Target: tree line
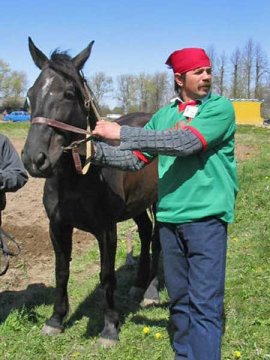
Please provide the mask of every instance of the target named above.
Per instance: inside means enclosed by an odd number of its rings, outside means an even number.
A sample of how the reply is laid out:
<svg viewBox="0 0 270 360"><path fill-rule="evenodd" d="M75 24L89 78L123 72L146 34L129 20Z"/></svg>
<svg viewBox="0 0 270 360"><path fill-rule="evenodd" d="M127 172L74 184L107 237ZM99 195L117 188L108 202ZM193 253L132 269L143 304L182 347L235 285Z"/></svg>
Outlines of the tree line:
<svg viewBox="0 0 270 360"><path fill-rule="evenodd" d="M229 98L238 99L254 99L263 100L263 116L266 117L270 115L270 73L268 56L259 43L256 43L253 39L249 39L242 47L238 47L230 54L225 51L219 54L214 46L211 46L206 50L211 60L212 65L213 83L213 91ZM174 83L172 71L165 71L152 74L147 73L131 74L123 74L118 76L114 79L109 75L104 72L99 72L87 77L90 86L95 95L97 100L101 107L102 115L112 112L122 113L121 114L135 111L154 112L167 103L175 96L174 89ZM7 63L0 59L0 96L4 106L11 108L18 105L25 93L27 81L27 77L25 73L21 72L12 71ZM108 106L108 99L113 99L118 105L112 109Z"/></svg>
<svg viewBox="0 0 270 360"><path fill-rule="evenodd" d="M14 71L10 68L9 64L4 61L0 59L0 88L1 108L4 109L17 109L22 107L22 97L25 95L27 82L27 77L26 73L22 72Z"/></svg>

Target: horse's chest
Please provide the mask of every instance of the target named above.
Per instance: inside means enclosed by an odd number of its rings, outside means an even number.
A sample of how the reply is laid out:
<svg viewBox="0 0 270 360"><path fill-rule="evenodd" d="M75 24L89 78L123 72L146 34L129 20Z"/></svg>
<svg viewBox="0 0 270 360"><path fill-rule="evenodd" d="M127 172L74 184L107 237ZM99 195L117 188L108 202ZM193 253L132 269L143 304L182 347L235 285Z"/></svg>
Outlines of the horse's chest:
<svg viewBox="0 0 270 360"><path fill-rule="evenodd" d="M94 227L96 228L97 224L100 220L101 214L103 210L99 200L99 196L97 191L88 191L90 190L79 186L75 186L71 187L62 185L62 187L56 186L54 184L45 185L44 196L44 204L49 218L54 221L58 221L72 225L74 227L89 231Z"/></svg>

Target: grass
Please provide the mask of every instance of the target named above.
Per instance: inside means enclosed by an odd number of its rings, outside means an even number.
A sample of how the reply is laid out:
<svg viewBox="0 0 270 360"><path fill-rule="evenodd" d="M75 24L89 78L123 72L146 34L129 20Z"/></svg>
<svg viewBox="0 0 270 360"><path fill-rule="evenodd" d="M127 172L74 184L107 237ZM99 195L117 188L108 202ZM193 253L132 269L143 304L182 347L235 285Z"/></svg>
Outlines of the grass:
<svg viewBox="0 0 270 360"><path fill-rule="evenodd" d="M112 349L100 349L97 345L98 335L103 325L103 314L100 306L101 296L98 290L98 266L94 273L88 263L98 263L99 259L98 247L96 243L83 256L73 259L69 289L71 308L71 315L67 320L65 333L56 337L41 337L40 330L52 311L53 291L51 287L38 290L33 298L22 307L14 309L0 323L0 358L14 360L94 359L103 360L161 360L174 359L170 344L171 332L167 330L168 323L167 294L165 288L161 289L162 304L158 307L143 309L136 305L129 303L128 290L134 277L134 270L129 270L124 266L125 254L125 238L130 228L134 226L132 220L119 224L119 236L117 258L117 267L118 289L116 293L116 305L120 312L121 324L120 343ZM226 324L223 340L223 360L231 360L239 358L246 360L270 360L270 234L269 212L270 184L270 130L246 126L239 126L237 136L239 184L240 188L236 206L236 219L234 224L229 227L229 235L225 308ZM5 124L5 129L0 128L10 137L24 136L27 126L21 124L14 130L10 124ZM136 230L134 235L135 255L139 251ZM149 334L143 333L147 326Z"/></svg>
<svg viewBox="0 0 270 360"><path fill-rule="evenodd" d="M10 137L10 139L17 139L26 138L27 133L29 128L29 122L20 122L16 123L8 122L3 122L1 123L0 124L0 133Z"/></svg>

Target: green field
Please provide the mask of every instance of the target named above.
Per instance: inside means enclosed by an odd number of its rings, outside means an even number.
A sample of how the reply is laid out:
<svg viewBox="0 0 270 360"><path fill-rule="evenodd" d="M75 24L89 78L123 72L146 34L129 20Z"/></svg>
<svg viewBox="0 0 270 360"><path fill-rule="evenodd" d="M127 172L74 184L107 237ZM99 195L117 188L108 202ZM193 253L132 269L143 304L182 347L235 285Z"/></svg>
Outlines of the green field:
<svg viewBox="0 0 270 360"><path fill-rule="evenodd" d="M89 264L99 264L99 251L96 243L82 256L72 259L72 271L69 288L71 311L70 316L67 320L65 333L56 337L41 337L40 332L45 320L52 314L52 287L42 291L23 307L11 311L7 317L2 315L7 311L4 305L0 312L0 359L21 360L87 359L130 360L165 360L173 359L170 343L171 332L168 328L167 294L165 288L161 289L161 305L153 308L145 309L129 302L128 291L134 276L133 270L125 269L125 240L129 229L135 225L130 220L119 225L119 237L117 257L117 269L118 289L116 293L116 303L120 313L122 323L119 344L111 349L100 349L97 345L97 339L103 325L103 316L100 304L100 295L97 289L99 276L97 266L93 269ZM223 360L235 359L256 360L270 359L270 224L269 220L270 178L270 130L248 126L239 126L237 134L237 153L240 191L237 199L235 223L229 227L229 235L225 307L226 323L223 341ZM25 137L28 124L0 124L0 130L11 138ZM137 232L134 233L135 254L138 254ZM146 327L150 331L145 335Z"/></svg>

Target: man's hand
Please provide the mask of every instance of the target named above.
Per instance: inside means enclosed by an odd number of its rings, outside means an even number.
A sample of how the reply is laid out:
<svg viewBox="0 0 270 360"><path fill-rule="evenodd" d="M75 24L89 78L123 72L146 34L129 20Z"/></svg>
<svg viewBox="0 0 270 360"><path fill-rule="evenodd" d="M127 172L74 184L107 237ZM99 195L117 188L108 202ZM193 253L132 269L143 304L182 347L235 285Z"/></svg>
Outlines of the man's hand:
<svg viewBox="0 0 270 360"><path fill-rule="evenodd" d="M111 140L120 140L120 125L114 122L104 121L106 120L101 120L99 121L98 121L95 128L92 132L93 136L98 137L99 137Z"/></svg>

